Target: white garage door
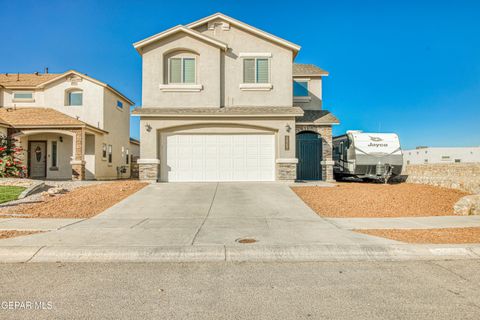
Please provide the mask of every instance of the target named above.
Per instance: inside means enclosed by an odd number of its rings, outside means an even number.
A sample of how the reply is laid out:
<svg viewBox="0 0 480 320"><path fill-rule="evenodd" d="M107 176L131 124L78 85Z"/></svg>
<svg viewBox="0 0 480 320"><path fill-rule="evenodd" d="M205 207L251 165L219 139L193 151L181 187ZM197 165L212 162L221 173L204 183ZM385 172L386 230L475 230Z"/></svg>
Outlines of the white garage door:
<svg viewBox="0 0 480 320"><path fill-rule="evenodd" d="M215 134L179 134L167 136L167 162L166 168L168 181L176 182L185 181L274 181L275 159L274 134L227 134L223 135Z"/></svg>

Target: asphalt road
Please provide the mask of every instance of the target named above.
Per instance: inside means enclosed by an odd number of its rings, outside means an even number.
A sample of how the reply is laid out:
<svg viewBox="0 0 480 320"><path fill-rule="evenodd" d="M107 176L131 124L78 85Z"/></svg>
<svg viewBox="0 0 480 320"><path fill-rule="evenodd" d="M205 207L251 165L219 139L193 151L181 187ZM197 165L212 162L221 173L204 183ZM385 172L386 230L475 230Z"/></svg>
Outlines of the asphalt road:
<svg viewBox="0 0 480 320"><path fill-rule="evenodd" d="M241 319L450 319L480 319L480 260L457 260L453 261L393 262L338 262L304 263L205 263L180 264L156 263L142 264L138 263L106 264L90 263L68 264L0 264L0 319ZM29 302L36 303L39 310L22 310Z"/></svg>

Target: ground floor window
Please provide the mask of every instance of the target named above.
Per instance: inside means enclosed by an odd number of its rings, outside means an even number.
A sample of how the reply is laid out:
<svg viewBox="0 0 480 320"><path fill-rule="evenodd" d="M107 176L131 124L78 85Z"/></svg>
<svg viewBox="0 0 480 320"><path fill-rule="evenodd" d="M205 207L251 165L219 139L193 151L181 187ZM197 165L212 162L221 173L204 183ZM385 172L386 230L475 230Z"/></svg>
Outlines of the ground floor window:
<svg viewBox="0 0 480 320"><path fill-rule="evenodd" d="M112 145L108 145L108 163L112 163Z"/></svg>
<svg viewBox="0 0 480 320"><path fill-rule="evenodd" d="M126 163L128 166L129 162L129 149L126 149Z"/></svg>
<svg viewBox="0 0 480 320"><path fill-rule="evenodd" d="M52 167L56 168L57 166L57 141L52 141L51 144L51 151Z"/></svg>

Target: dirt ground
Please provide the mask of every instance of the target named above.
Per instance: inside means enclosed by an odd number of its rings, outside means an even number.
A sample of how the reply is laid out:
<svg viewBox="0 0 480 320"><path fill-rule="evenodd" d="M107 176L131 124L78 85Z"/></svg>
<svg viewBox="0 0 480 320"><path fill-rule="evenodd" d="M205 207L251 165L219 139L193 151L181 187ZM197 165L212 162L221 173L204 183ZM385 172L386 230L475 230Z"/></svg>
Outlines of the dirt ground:
<svg viewBox="0 0 480 320"><path fill-rule="evenodd" d="M378 229L354 230L354 231L370 235L382 237L390 239L409 243L426 244L459 244L480 243L480 227L469 227L465 228L452 228L430 229Z"/></svg>
<svg viewBox="0 0 480 320"><path fill-rule="evenodd" d="M3 239L15 237L28 235L38 233L42 232L40 231L27 231L9 230L0 230L0 239Z"/></svg>
<svg viewBox="0 0 480 320"><path fill-rule="evenodd" d="M406 183L394 184L354 183L338 183L338 187L292 187L293 191L308 205L321 216L330 217L395 217L418 216L436 216L453 215L453 205L467 193L457 190L418 184L410 184Z"/></svg>
<svg viewBox="0 0 480 320"><path fill-rule="evenodd" d="M25 218L88 218L98 214L146 186L148 184L135 181L127 180L91 185L77 188L65 194L57 195L53 197L48 196L44 196L42 201L37 203L32 203L20 204L9 207L0 208L0 215L5 213L19 215L25 214ZM4 215L4 219L12 216Z"/></svg>

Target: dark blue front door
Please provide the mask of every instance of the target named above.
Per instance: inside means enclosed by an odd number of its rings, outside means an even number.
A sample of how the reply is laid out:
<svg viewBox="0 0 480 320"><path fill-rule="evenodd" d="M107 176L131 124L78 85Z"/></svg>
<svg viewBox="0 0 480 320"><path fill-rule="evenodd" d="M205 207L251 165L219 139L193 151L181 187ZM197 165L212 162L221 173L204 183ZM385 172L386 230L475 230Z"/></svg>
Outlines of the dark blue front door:
<svg viewBox="0 0 480 320"><path fill-rule="evenodd" d="M322 156L322 140L319 134L311 132L302 132L296 135L296 154L299 161L297 171L297 179L302 180L322 180L322 174L321 166Z"/></svg>

